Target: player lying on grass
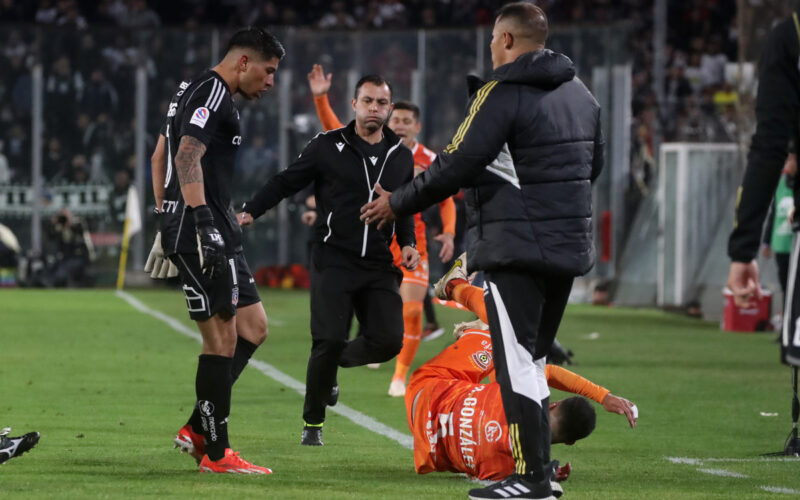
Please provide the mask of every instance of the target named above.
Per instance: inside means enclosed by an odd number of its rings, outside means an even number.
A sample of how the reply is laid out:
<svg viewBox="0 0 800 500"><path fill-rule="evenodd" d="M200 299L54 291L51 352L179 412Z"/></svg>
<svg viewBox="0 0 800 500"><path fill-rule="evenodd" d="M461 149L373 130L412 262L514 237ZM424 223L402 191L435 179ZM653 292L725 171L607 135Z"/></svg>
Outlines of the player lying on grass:
<svg viewBox="0 0 800 500"><path fill-rule="evenodd" d="M17 457L30 450L37 444L40 438L39 432L32 432L16 437L7 437L11 430L8 426L0 432L0 465L13 458Z"/></svg>
<svg viewBox="0 0 800 500"><path fill-rule="evenodd" d="M421 474L436 471L462 472L479 479L499 480L513 473L515 465L510 445L518 437L510 436L501 400L499 385L495 382L484 384L480 383L493 372L492 346L488 326L484 323L486 316L482 290L469 284L466 274L465 258L463 254L436 286L437 293L448 291L441 299L456 300L483 319L457 325L454 333L458 340L412 374L405 397L408 424L414 437L414 457L416 471ZM550 404L551 442L570 444L589 435L595 427L596 412L586 399L576 396ZM558 366L546 365L545 374L549 386L585 396L599 403L608 411L626 416L632 428L637 424L637 410L630 401L613 395L608 390ZM555 479L564 480L569 473L569 464L559 469L554 461Z"/></svg>

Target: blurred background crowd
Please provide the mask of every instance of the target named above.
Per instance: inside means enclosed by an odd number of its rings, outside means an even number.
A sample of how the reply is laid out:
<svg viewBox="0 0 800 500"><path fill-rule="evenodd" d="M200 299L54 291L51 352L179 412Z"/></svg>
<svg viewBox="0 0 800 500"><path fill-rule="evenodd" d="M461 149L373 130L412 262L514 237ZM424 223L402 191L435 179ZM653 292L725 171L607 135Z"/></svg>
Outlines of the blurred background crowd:
<svg viewBox="0 0 800 500"><path fill-rule="evenodd" d="M120 231L124 220L125 195L136 174L134 156L136 71L145 68L147 79L147 155L153 146L170 97L179 81L190 78L210 66L231 30L248 24L273 28L283 40L295 27L300 34L287 45L287 57L282 66L291 68L292 150L290 158L318 129L304 75L318 61L336 76L330 98L341 117L346 119L349 90L344 76L348 70L368 68L392 80L399 98L411 98L412 76L418 64L417 29L429 33L425 67L422 141L435 151L445 146L462 116L465 97L463 78L468 71L492 69L487 50L494 13L504 2L500 0L305 0L290 1L220 0L42 0L27 2L0 0L0 153L0 186L31 183L31 146L32 66L40 63L43 69L44 127L42 134L42 168L46 184L103 184L109 186L107 214L87 220L90 232ZM742 44L736 0L670 0L667 4L667 26L663 82L654 82L652 0L539 0L549 18L553 33L549 45L575 59L583 80L591 87L591 69L601 64L631 64L630 197L634 204L651 190L656 172L654 133L663 141L736 142L752 132L752 93L737 86L734 68ZM237 164L236 189L244 196L279 168L277 136L278 105L275 95L242 109L244 139ZM748 15L774 19L790 12L782 2L747 1ZM484 59L475 64L475 34L483 33ZM372 38L356 50L361 32ZM611 36L621 37L612 50L607 43ZM750 32L746 35L756 38L764 33ZM277 85L285 77L278 71ZM752 61L758 54L745 54Z"/></svg>

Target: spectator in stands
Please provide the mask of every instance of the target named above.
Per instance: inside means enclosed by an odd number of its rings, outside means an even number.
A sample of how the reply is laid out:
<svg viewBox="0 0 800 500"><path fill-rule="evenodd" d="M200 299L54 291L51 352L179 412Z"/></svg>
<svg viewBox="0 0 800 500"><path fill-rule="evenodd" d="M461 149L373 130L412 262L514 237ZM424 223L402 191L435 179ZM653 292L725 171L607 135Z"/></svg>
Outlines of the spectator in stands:
<svg viewBox="0 0 800 500"><path fill-rule="evenodd" d="M58 26L72 29L83 30L87 28L88 24L85 18L81 14L74 0L63 0L59 2L61 6L58 17L55 24Z"/></svg>
<svg viewBox="0 0 800 500"><path fill-rule="evenodd" d="M274 2L268 1L259 6L250 16L251 20L250 25L259 26L274 26L279 24L281 20L280 14Z"/></svg>
<svg viewBox="0 0 800 500"><path fill-rule="evenodd" d="M66 183L79 185L88 183L90 179L89 172L89 168L85 154L77 154L71 158L69 169L65 178L63 179Z"/></svg>
<svg viewBox="0 0 800 500"><path fill-rule="evenodd" d="M356 27L356 22L353 18L347 11L344 2L340 0L338 0L331 3L331 11L323 15L318 24L318 27L325 29L352 29Z"/></svg>
<svg viewBox="0 0 800 500"><path fill-rule="evenodd" d="M0 0L0 23L17 23L25 20L25 14L24 9L20 2L13 0Z"/></svg>
<svg viewBox="0 0 800 500"><path fill-rule="evenodd" d="M35 22L42 24L54 24L58 17L59 12L55 4L55 0L39 0L37 9L35 13Z"/></svg>
<svg viewBox="0 0 800 500"><path fill-rule="evenodd" d="M92 116L96 116L102 112L113 113L117 110L118 104L118 96L116 91L113 86L105 77L104 71L100 68L96 68L92 72L89 80L84 90L81 102L81 111L88 113Z"/></svg>
<svg viewBox="0 0 800 500"><path fill-rule="evenodd" d="M161 20L157 13L148 7L145 0L128 0L128 12L120 22L121 25L132 28L153 28L161 25Z"/></svg>
<svg viewBox="0 0 800 500"><path fill-rule="evenodd" d="M54 62L48 75L45 80L45 104L47 111L45 117L47 124L55 130L63 123L71 123L75 115L76 107L83 90L83 80L80 74L72 71L71 63L68 55L60 55Z"/></svg>
<svg viewBox="0 0 800 500"><path fill-rule="evenodd" d="M68 161L62 146L61 140L56 137L51 137L47 142L46 150L43 156L42 163L42 172L46 182L52 180L63 178L66 174Z"/></svg>
<svg viewBox="0 0 800 500"><path fill-rule="evenodd" d="M29 140L23 128L19 123L15 123L11 127L9 135L7 138L5 153L9 161L11 168L15 170L18 174L29 173L29 169L30 147ZM29 178L27 174L23 176L17 176L17 181L23 181Z"/></svg>
<svg viewBox="0 0 800 500"><path fill-rule="evenodd" d="M109 216L111 224L111 230L121 234L123 230L125 221L128 190L131 185L129 171L122 169L116 172L114 176L114 185L113 189L109 195Z"/></svg>
<svg viewBox="0 0 800 500"><path fill-rule="evenodd" d="M4 142L0 139L0 185L5 184L9 184L14 176L14 173L9 164L7 157L3 153L4 146Z"/></svg>

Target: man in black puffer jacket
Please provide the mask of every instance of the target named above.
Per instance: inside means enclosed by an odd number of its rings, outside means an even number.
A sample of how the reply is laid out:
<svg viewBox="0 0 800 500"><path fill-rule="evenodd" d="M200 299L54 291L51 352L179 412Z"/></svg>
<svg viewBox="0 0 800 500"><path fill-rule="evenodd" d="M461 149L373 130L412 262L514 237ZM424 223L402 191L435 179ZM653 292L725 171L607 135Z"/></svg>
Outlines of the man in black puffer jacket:
<svg viewBox="0 0 800 500"><path fill-rule="evenodd" d="M496 369L514 450L516 473L500 483L470 492L470 498L551 498L548 411L549 393L544 375L545 357L555 337L575 277L584 274L593 266L595 254L593 249L591 183L602 170L604 142L601 133L599 104L575 74L574 65L566 56L544 49L548 23L541 9L524 1L505 5L496 18L491 45L494 73L471 97L468 114L449 145L428 170L392 193L379 190L379 199L362 207L362 220L384 224L401 215L417 212L465 187L469 230L472 234L468 262L469 271L486 270L487 307Z"/></svg>

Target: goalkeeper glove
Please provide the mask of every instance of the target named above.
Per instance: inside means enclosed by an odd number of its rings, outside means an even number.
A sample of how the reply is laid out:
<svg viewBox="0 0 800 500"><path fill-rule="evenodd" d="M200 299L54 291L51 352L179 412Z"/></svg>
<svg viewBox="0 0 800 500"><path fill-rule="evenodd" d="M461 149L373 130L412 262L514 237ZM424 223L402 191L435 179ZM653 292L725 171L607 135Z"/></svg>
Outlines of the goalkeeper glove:
<svg viewBox="0 0 800 500"><path fill-rule="evenodd" d="M220 233L214 225L214 220L210 208L206 205L202 205L191 209L194 216L196 229L200 264L203 274L209 279L213 279L219 276L223 271L225 264L225 243Z"/></svg>
<svg viewBox="0 0 800 500"><path fill-rule="evenodd" d="M161 240L161 232L157 231L154 242L144 268L145 273L150 273L151 279L163 279L176 277L178 274L178 269L172 261L164 256Z"/></svg>

